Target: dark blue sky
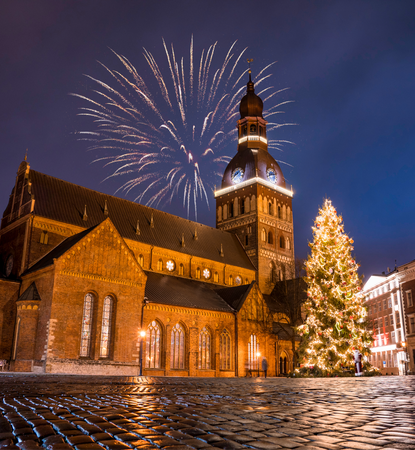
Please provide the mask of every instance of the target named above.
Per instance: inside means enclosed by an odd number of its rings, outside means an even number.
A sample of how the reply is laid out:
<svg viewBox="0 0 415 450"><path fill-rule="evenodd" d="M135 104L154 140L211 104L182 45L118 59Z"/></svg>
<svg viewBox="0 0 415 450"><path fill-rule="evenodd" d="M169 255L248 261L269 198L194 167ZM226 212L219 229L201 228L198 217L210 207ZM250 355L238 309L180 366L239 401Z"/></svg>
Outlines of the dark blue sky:
<svg viewBox="0 0 415 450"><path fill-rule="evenodd" d="M296 101L285 108L285 122L296 122L298 126L282 128L277 138L295 141L295 146L284 146L284 153L272 153L276 159L283 159L294 167L282 166L287 181L296 190L293 204L296 256L307 256L312 223L324 198L328 196L344 218L346 232L355 239L355 256L366 276L383 271L397 263L402 264L415 258L415 179L414 175L415 113L415 1L263 1L179 1L174 2L108 1L5 0L0 3L0 210L6 206L18 165L29 147L29 161L33 169L113 195L120 181L101 182L110 172L97 163L90 164L100 154L87 152L85 143L78 141L74 131L91 128L84 118L77 117L80 101L68 95L71 91L85 94L91 87L82 74L103 78L103 72L96 60L116 66L110 47L126 56L145 77L148 67L142 55L143 46L151 51L159 62L165 62L161 39L174 43L177 54L186 54L193 33L197 52L218 40L218 53L223 55L235 39L239 49L249 46L249 56L255 59L253 69L278 60L273 70L272 84L278 88L291 88L282 98ZM199 213L199 221L214 226L214 211L205 210Z"/></svg>

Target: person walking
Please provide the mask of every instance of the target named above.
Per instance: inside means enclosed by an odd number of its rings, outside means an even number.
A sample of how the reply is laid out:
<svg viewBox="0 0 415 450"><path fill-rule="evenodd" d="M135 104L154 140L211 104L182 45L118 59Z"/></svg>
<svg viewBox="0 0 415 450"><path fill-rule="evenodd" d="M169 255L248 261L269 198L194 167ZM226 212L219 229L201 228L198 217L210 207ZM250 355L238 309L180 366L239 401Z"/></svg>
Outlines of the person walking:
<svg viewBox="0 0 415 450"><path fill-rule="evenodd" d="M266 359L265 356L262 360L262 369L264 373L264 377L267 378L267 374L268 364Z"/></svg>

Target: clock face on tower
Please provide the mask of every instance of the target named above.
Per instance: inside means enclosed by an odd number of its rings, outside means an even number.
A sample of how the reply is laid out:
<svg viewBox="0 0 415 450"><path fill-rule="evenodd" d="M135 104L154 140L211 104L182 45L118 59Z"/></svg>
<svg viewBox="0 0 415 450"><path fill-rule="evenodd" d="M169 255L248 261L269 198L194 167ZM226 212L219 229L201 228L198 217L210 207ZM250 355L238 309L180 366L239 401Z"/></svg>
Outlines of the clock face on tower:
<svg viewBox="0 0 415 450"><path fill-rule="evenodd" d="M241 168L236 168L232 173L231 177L233 182L235 183L239 183L242 181L244 173L244 170Z"/></svg>
<svg viewBox="0 0 415 450"><path fill-rule="evenodd" d="M277 180L277 175L275 171L275 170L270 168L270 169L267 170L267 177L270 182L274 184L276 184Z"/></svg>

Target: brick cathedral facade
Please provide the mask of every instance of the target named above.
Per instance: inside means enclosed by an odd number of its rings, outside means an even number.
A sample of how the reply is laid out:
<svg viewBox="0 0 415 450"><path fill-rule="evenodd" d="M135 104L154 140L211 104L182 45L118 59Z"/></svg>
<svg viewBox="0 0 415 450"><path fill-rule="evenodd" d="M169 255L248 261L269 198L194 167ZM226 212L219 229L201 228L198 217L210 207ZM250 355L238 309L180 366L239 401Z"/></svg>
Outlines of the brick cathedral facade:
<svg viewBox="0 0 415 450"><path fill-rule="evenodd" d="M292 208L292 191L287 189L281 169L267 150L266 123L262 116L262 101L255 93L251 79L240 105L238 151L224 172L221 189L215 192L217 228L213 228L141 205L84 188L35 171L26 160L19 165L15 184L1 222L0 235L0 359L9 361L11 370L32 372L135 375L141 371L145 375L230 377L245 375L246 369L260 370L262 357L267 359L270 377L283 374L292 369L292 330L283 314L275 312L271 293L276 283L291 276L294 258Z"/></svg>

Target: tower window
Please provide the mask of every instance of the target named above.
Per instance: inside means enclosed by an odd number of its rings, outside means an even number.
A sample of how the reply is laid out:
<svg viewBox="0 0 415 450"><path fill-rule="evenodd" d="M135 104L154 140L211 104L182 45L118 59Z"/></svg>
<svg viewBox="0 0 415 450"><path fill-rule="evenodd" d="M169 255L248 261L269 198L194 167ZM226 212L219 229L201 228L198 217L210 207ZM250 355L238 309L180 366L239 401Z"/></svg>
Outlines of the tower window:
<svg viewBox="0 0 415 450"><path fill-rule="evenodd" d="M287 236L286 241L286 249L290 250L291 249L291 245L290 240Z"/></svg>
<svg viewBox="0 0 415 450"><path fill-rule="evenodd" d="M256 125L252 124L251 126L250 124L250 133L251 135L256 133L257 131Z"/></svg>
<svg viewBox="0 0 415 450"><path fill-rule="evenodd" d="M267 233L265 229L266 228L263 228L261 233L261 237L262 241L266 242L267 240Z"/></svg>
<svg viewBox="0 0 415 450"><path fill-rule="evenodd" d="M278 206L278 219L281 219L281 208L282 207Z"/></svg>
<svg viewBox="0 0 415 450"><path fill-rule="evenodd" d="M247 136L247 126L244 126L243 128L242 135L243 133L243 137Z"/></svg>
<svg viewBox="0 0 415 450"><path fill-rule="evenodd" d="M248 246L249 240L249 239L248 235L245 235L245 246Z"/></svg>
<svg viewBox="0 0 415 450"><path fill-rule="evenodd" d="M284 249L285 247L285 243L284 238L282 235L280 238L280 248Z"/></svg>
<svg viewBox="0 0 415 450"><path fill-rule="evenodd" d="M272 204L273 203L269 202L268 207L268 211L269 215L272 215Z"/></svg>
<svg viewBox="0 0 415 450"><path fill-rule="evenodd" d="M44 245L48 244L48 232L46 231L42 231L42 232L40 236L40 243L42 244L46 244Z"/></svg>
<svg viewBox="0 0 415 450"><path fill-rule="evenodd" d="M269 244L273 244L273 235L272 231L269 231L268 234L268 242Z"/></svg>
<svg viewBox="0 0 415 450"><path fill-rule="evenodd" d="M229 218L232 218L234 215L234 206L232 201L229 205Z"/></svg>
<svg viewBox="0 0 415 450"><path fill-rule="evenodd" d="M240 201L240 214L244 214L245 212L245 201L246 200L242 199Z"/></svg>

